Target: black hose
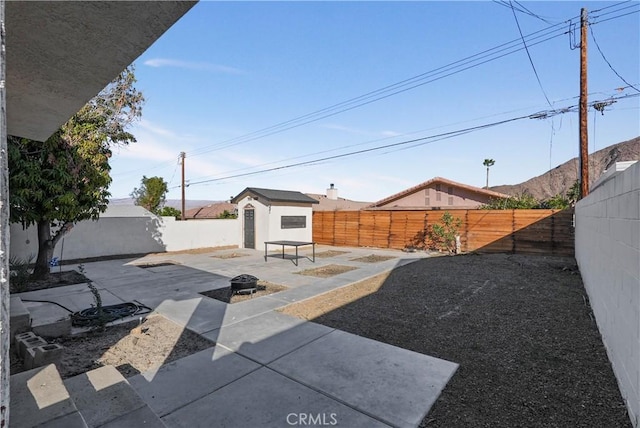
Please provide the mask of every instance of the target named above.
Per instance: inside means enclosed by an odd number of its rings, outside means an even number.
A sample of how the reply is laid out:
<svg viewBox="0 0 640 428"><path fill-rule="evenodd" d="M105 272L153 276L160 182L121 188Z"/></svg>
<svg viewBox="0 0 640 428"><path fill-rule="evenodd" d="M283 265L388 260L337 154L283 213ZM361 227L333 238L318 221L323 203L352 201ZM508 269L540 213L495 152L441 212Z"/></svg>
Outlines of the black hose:
<svg viewBox="0 0 640 428"><path fill-rule="evenodd" d="M126 317L146 314L152 311L152 309L138 302L136 303L129 302L115 305L103 306L101 314L96 306L76 312L71 315L72 325L78 327L84 327L102 325L109 322Z"/></svg>

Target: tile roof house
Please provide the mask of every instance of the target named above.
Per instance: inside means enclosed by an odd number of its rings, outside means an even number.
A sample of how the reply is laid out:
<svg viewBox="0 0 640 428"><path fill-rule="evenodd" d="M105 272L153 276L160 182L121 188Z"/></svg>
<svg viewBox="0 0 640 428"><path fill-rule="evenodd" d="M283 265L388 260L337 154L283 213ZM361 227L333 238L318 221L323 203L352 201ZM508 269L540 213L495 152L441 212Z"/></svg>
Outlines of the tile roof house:
<svg viewBox="0 0 640 428"><path fill-rule="evenodd" d="M319 194L307 193L306 195L318 201L318 205L313 205L313 211L329 211L348 210L352 211L361 209L371 205L371 202L367 202L355 201L339 197L337 193L338 189L334 187L332 183L325 194Z"/></svg>
<svg viewBox="0 0 640 428"><path fill-rule="evenodd" d="M508 195L464 184L440 177L436 177L369 205L366 209L473 209L487 203L492 199L508 198Z"/></svg>
<svg viewBox="0 0 640 428"><path fill-rule="evenodd" d="M219 202L200 207L190 209L185 211L185 219L215 219L217 218L226 211L233 214L237 213L237 205L229 202Z"/></svg>

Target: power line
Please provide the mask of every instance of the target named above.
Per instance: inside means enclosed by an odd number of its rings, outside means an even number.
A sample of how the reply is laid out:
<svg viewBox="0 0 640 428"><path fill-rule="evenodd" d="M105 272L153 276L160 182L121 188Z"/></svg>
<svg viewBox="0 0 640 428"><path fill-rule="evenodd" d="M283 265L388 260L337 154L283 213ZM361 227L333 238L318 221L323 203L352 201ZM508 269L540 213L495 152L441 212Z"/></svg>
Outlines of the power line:
<svg viewBox="0 0 640 428"><path fill-rule="evenodd" d="M508 1L511 7L515 21L516 21L517 27L528 57L530 63L532 67L537 80L541 90L549 106L553 108L553 107L543 87L540 79L534 64L522 32L515 10L512 5L511 0Z"/></svg>
<svg viewBox="0 0 640 428"><path fill-rule="evenodd" d="M310 113L237 137L193 151L189 155L194 156L252 141L297 127L363 106L444 78L522 50L525 47L519 47L522 39L518 38L434 69L367 93ZM524 36L531 41L538 40L533 45L539 44L560 36L566 33L562 28L556 28L563 24L556 24Z"/></svg>
<svg viewBox="0 0 640 428"><path fill-rule="evenodd" d="M553 109L494 122L467 128L399 142L354 151L320 158L311 160L254 171L199 181L191 182L189 186L202 184L261 174L291 168L315 164L328 161L386 149L402 147L411 144L415 147L427 144L447 138L451 138L484 129L524 119L544 119L563 114L577 111L578 105L573 105L558 109ZM605 102L612 103L620 99L624 99L640 95L632 94L616 97L612 97ZM596 101L589 104L592 106L603 101Z"/></svg>
<svg viewBox="0 0 640 428"><path fill-rule="evenodd" d="M595 37L592 27L591 26L589 27L592 38L600 54L611 70L629 87L640 93L640 90L631 84L618 73L607 59L600 47Z"/></svg>
<svg viewBox="0 0 640 428"><path fill-rule="evenodd" d="M526 42L522 45L523 39L529 41L529 48L571 32L571 22L575 17L561 23L552 25L523 37L502 44L418 75L330 106L262 129L214 144L199 148L189 153L191 157L249 142L289 130L369 104L399 94L498 59L527 48ZM564 30L558 27L566 24L570 24L569 30ZM608 15L628 8L627 7L607 12ZM608 20L615 19L628 14L608 18ZM609 7L617 6L628 2L623 2Z"/></svg>

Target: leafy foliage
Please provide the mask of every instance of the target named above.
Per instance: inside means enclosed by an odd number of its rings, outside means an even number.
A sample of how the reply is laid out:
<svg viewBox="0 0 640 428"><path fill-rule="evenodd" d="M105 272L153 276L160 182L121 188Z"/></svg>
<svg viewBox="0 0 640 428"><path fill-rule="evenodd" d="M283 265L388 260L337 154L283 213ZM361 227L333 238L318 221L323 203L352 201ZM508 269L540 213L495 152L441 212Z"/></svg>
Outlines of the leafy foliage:
<svg viewBox="0 0 640 428"><path fill-rule="evenodd" d="M8 136L8 156L10 175L10 220L28 226L34 224L38 226L39 249L33 276L39 278L49 276L48 262L59 239L78 221L98 218L106 209L109 195L108 188L111 182L109 160L112 154L111 147L136 142L135 137L125 130L132 121L140 117L143 101L142 94L134 88L135 79L134 70L130 67L122 72L119 76L43 143L13 136Z"/></svg>
<svg viewBox="0 0 640 428"><path fill-rule="evenodd" d="M574 188L577 184L574 184L567 194L567 196L563 196L562 194L557 194L549 199L540 201L531 195L526 193L501 199L493 199L487 204L481 205L479 209L494 210L521 209L556 209L561 210L569 208L575 204L576 198L575 200Z"/></svg>
<svg viewBox="0 0 640 428"><path fill-rule="evenodd" d="M458 230L462 225L462 219L455 217L450 213L447 210L443 215L440 222L432 225L428 225L427 232L428 241L427 242L428 248L447 251L452 254L455 253L456 247L456 237L458 234Z"/></svg>
<svg viewBox="0 0 640 428"><path fill-rule="evenodd" d="M27 259L22 259L12 255L9 260L10 280L10 288L11 292L23 292L27 290L31 271L30 265L34 258L31 254Z"/></svg>
<svg viewBox="0 0 640 428"><path fill-rule="evenodd" d="M167 206L165 206L160 209L159 209L157 214L161 216L171 216L177 218L175 219L180 219L182 214L181 211L175 208Z"/></svg>
<svg viewBox="0 0 640 428"><path fill-rule="evenodd" d="M581 191L580 187L580 183L577 179L567 192L567 198L572 205L576 205L574 204L579 200Z"/></svg>
<svg viewBox="0 0 640 428"><path fill-rule="evenodd" d="M415 248L445 251L451 253L455 253L456 249L456 239L459 229L462 225L462 219L455 217L447 211L442 215L440 223L428 224L426 228L417 234L413 239L413 245L409 246L410 249Z"/></svg>
<svg viewBox="0 0 640 428"><path fill-rule="evenodd" d="M480 209L493 210L520 209L535 209L540 207L540 202L530 194L526 193L506 198L499 198L493 199L487 204L480 206Z"/></svg>
<svg viewBox="0 0 640 428"><path fill-rule="evenodd" d="M229 210L225 210L215 218L220 219L236 219L237 217L237 213L233 213L228 211Z"/></svg>
<svg viewBox="0 0 640 428"><path fill-rule="evenodd" d="M159 214L160 211L166 199L166 194L168 191L168 184L162 177L149 177L143 176L142 178L140 187L133 190L131 195L135 200L135 204L141 206L155 214Z"/></svg>

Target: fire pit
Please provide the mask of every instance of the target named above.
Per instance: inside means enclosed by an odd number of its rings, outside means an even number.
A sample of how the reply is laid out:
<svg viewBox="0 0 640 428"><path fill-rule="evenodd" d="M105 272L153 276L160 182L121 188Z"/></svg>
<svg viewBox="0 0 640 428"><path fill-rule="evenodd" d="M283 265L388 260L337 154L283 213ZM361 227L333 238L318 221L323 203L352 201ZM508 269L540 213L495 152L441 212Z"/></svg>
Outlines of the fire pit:
<svg viewBox="0 0 640 428"><path fill-rule="evenodd" d="M235 277L230 280L232 293L236 294L251 293L251 294L257 291L258 284L257 286L258 279L254 276L247 274L242 274Z"/></svg>

